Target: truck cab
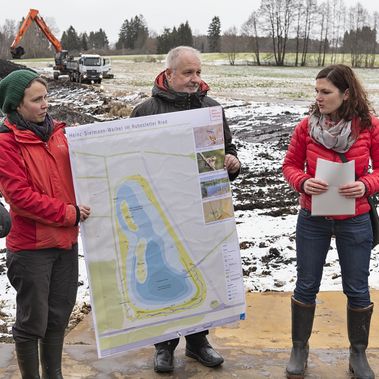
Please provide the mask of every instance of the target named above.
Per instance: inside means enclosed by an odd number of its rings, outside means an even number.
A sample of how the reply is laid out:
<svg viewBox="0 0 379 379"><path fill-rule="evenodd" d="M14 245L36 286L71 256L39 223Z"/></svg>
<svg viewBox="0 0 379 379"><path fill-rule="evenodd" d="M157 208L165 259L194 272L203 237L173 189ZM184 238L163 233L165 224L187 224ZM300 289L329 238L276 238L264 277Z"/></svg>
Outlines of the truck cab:
<svg viewBox="0 0 379 379"><path fill-rule="evenodd" d="M103 57L102 60L102 65L103 79L110 79L114 78L114 74L111 71L112 68L111 59L107 57Z"/></svg>
<svg viewBox="0 0 379 379"><path fill-rule="evenodd" d="M67 72L69 76L71 81L93 83L101 83L103 76L103 72L102 67L103 63L103 59L100 55L94 54L83 54L78 58L72 58L67 60L66 65Z"/></svg>

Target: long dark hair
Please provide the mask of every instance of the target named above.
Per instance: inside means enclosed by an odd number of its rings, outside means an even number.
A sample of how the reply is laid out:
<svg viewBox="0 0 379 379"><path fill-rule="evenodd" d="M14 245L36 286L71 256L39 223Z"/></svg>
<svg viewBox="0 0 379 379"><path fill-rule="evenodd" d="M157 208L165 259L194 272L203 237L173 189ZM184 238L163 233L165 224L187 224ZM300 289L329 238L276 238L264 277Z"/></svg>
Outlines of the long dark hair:
<svg viewBox="0 0 379 379"><path fill-rule="evenodd" d="M337 64L333 65L330 65L321 70L316 76L316 80L326 78L343 94L347 89L349 92L349 97L345 100L337 111L340 118L349 121L355 116L359 117L360 121L360 129L363 129L371 127L371 114L375 113L375 112L368 99L367 94L353 71L349 66L342 64ZM322 115L316 102L310 106L310 113L318 116Z"/></svg>

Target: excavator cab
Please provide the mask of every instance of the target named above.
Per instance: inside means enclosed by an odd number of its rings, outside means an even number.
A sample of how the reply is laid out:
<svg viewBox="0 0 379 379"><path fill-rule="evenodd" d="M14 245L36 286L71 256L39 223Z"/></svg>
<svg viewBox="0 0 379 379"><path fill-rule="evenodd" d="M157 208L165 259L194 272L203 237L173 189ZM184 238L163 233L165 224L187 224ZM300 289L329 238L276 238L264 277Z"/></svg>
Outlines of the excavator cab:
<svg viewBox="0 0 379 379"><path fill-rule="evenodd" d="M68 59L68 51L66 50L62 50L60 51L56 51L54 59L55 59L55 63L53 75L54 79L57 80L61 74L66 74L67 72L66 64Z"/></svg>
<svg viewBox="0 0 379 379"><path fill-rule="evenodd" d="M55 57L55 62L56 66L61 67L63 67L67 61L68 56L68 52L67 50L64 50L56 52Z"/></svg>

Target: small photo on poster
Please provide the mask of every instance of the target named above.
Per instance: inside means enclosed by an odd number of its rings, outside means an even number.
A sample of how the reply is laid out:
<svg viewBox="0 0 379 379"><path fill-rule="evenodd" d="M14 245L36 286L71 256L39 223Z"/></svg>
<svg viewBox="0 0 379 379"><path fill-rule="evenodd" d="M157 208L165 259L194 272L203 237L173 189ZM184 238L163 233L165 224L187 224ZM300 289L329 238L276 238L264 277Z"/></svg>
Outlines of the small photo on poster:
<svg viewBox="0 0 379 379"><path fill-rule="evenodd" d="M202 149L206 149L213 148L219 145L224 145L224 137L222 125L208 125L206 126L198 127L193 129L195 141L195 145L197 150Z"/></svg>
<svg viewBox="0 0 379 379"><path fill-rule="evenodd" d="M224 161L225 157L224 150L223 148L221 149L214 150L199 152L197 154L197 160L199 173L203 173L216 171L224 168Z"/></svg>
<svg viewBox="0 0 379 379"><path fill-rule="evenodd" d="M228 176L224 175L221 177L214 176L210 177L203 177L200 182L202 198L205 199L213 198L221 196L229 195L231 192Z"/></svg>
<svg viewBox="0 0 379 379"><path fill-rule="evenodd" d="M230 219L234 217L234 210L232 200L232 196L225 198L214 200L203 202L203 208L204 220L206 224L223 221L224 220Z"/></svg>

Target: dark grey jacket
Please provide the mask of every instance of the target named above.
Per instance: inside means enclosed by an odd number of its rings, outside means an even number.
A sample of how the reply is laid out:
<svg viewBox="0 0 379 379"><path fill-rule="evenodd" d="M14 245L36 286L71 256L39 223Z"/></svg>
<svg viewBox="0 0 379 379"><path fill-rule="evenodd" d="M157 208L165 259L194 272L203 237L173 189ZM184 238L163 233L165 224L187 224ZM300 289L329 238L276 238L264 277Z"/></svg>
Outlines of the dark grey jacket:
<svg viewBox="0 0 379 379"><path fill-rule="evenodd" d="M135 107L132 112L130 117L137 117L172 112L183 111L192 109L216 106L221 104L206 95L210 87L203 81L201 82L199 90L195 93L190 93L176 92L169 88L165 78L164 71L156 77L151 97ZM232 142L232 136L223 111L223 124L224 134L225 154L231 154L237 157L237 151L235 146ZM238 175L239 171L229 175L230 180L234 180Z"/></svg>

